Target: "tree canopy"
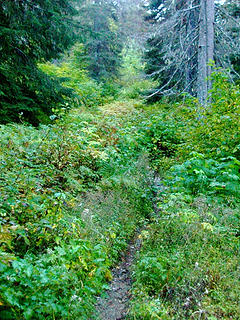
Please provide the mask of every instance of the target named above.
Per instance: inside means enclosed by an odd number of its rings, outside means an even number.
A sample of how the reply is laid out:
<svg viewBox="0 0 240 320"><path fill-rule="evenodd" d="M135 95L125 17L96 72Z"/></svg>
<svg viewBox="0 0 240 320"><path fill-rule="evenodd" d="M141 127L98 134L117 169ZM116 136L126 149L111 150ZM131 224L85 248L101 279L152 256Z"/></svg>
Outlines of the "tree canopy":
<svg viewBox="0 0 240 320"><path fill-rule="evenodd" d="M72 23L72 18L76 11L72 2L65 0L60 1L54 0L25 1L17 0L12 1L4 0L0 4L0 52L1 56L0 67L0 112L1 122L12 121L19 121L19 113L23 113L24 117L32 123L37 124L42 113L49 114L52 105L58 103L63 103L65 95L70 94L60 86L58 82L55 82L37 69L37 62L44 61L56 58L68 48L74 42L74 29Z"/></svg>

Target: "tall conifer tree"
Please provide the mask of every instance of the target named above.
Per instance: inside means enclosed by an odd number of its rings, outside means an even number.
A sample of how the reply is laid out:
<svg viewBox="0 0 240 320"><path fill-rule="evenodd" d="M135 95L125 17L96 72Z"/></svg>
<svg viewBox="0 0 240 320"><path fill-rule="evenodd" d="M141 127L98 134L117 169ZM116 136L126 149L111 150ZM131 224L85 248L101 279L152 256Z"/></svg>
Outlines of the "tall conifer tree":
<svg viewBox="0 0 240 320"><path fill-rule="evenodd" d="M0 122L18 121L20 112L30 122L37 124L42 114L50 114L52 105L58 103L63 103L64 95L68 94L58 83L54 82L48 77L38 70L37 65L39 61L49 60L57 57L73 43L74 35L74 30L71 23L72 17L76 12L73 6L73 1L63 0L39 0L35 1L31 0L2 0L0 3L0 109Z"/></svg>
<svg viewBox="0 0 240 320"><path fill-rule="evenodd" d="M239 19L231 14L231 10L238 12L239 1L227 1L224 5L213 0L189 0L185 1L161 0L151 0L148 9L150 13L146 18L155 26L151 36L148 41L146 56L147 65L146 72L159 82L159 87L155 89L149 94L149 98L156 99L161 95L166 95L177 94L185 92L198 97L201 104L205 104L208 92L211 87L211 82L209 78L211 74L211 68L209 64L214 59L216 64L225 68L231 68L233 74L237 75L236 71L239 49ZM235 60L235 71L233 64Z"/></svg>

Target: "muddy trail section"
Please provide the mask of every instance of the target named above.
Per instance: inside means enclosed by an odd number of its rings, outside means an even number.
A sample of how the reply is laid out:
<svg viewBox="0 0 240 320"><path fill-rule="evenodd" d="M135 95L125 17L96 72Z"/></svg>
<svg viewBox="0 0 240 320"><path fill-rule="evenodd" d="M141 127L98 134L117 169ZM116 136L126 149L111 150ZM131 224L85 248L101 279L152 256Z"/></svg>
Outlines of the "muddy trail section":
<svg viewBox="0 0 240 320"><path fill-rule="evenodd" d="M96 307L97 312L99 320L121 320L125 319L128 312L129 303L131 296L130 291L132 283L131 274L131 268L134 262L135 257L136 253L140 250L141 246L140 232L139 230L129 244L127 249L121 259L121 262L112 271L113 280L111 282L107 291L106 290L105 298L99 297Z"/></svg>
<svg viewBox="0 0 240 320"><path fill-rule="evenodd" d="M99 297L96 305L97 317L98 320L125 320L128 313L129 304L131 297L131 289L133 280L132 279L131 270L136 258L136 254L141 248L142 241L140 236L141 232L145 230L146 226L139 229L129 244L126 251L123 254L120 263L112 271L113 280L110 282L109 287L105 294L105 297ZM155 175L153 186L153 215L158 213L157 203L159 199L158 196L159 191L163 190L164 188L159 177Z"/></svg>

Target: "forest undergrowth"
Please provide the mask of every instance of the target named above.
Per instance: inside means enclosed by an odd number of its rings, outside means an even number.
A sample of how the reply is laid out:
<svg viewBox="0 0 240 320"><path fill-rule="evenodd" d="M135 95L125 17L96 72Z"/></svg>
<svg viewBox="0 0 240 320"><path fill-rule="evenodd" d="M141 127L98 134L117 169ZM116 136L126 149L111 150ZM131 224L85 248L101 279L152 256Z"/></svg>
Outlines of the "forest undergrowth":
<svg viewBox="0 0 240 320"><path fill-rule="evenodd" d="M145 136L143 140L148 151L152 166L160 174L164 187L156 190L158 200L157 209L143 235L143 245L137 257L133 272L134 283L132 291L133 297L128 319L135 319L236 319L240 319L240 288L239 267L240 263L239 246L240 191L239 122L239 88L231 84L223 73L217 71L213 75L214 82L211 94L211 105L201 109L196 100L186 97L183 101L173 104L158 104L145 108Z"/></svg>
<svg viewBox="0 0 240 320"><path fill-rule="evenodd" d="M51 125L41 125L37 128L24 124L2 125L0 139L1 192L0 277L0 319L89 319L94 317L94 306L97 296L107 289L112 276L111 269L117 262L139 225L149 224L141 234L143 245L136 258L132 272L134 281L128 319L240 319L239 302L239 188L240 170L239 141L239 88L228 81L224 74L215 72L212 93L212 102L208 109L201 109L195 99L185 97L181 102L147 105L135 99L118 100L101 106L74 109L65 115L62 109L56 110ZM155 190L153 184L153 171L160 176L163 187ZM153 199L157 193L157 201L153 207Z"/></svg>
<svg viewBox="0 0 240 320"><path fill-rule="evenodd" d="M148 320L152 319L173 320L240 320L240 241L240 95L239 76L240 56L239 41L240 1L191 0L186 1L158 0L67 0L15 1L1 0L0 5L0 270L0 320L102 320Z"/></svg>
<svg viewBox="0 0 240 320"><path fill-rule="evenodd" d="M147 217L151 204L151 191L149 185L150 173L146 155L136 143L134 124L140 113L132 103L114 103L97 109L81 111L75 109L65 117L54 121L52 125L42 126L37 129L29 126L12 124L1 127L1 272L0 280L1 288L0 312L2 319L88 319L92 315L95 296L107 288L107 283L111 278L111 267L117 262L119 253L125 249L136 228Z"/></svg>

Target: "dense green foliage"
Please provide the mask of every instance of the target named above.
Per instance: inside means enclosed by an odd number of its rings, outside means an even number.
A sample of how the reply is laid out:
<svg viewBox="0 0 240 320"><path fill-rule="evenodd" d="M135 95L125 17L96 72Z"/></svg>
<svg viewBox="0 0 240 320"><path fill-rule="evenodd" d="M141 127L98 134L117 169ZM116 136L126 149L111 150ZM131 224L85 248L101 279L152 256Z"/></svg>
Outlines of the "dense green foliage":
<svg viewBox="0 0 240 320"><path fill-rule="evenodd" d="M212 91L212 103L207 110L201 108L193 98L174 105L157 105L144 106L136 101L114 102L97 108L74 109L64 116L64 110L57 110L53 124L36 128L22 125L5 125L1 127L1 264L0 288L1 292L1 317L7 319L67 319L87 319L94 316L94 297L102 292L111 278L111 266L116 263L120 252L125 248L137 225L147 219L150 223L140 236L143 244L134 268L133 297L129 314L129 319L197 319L201 313L213 319L224 318L238 319L238 280L237 276L239 235L239 163L237 131L238 123L238 87L231 84L223 73L216 72L214 76L215 81ZM122 82L128 84L127 93L121 90L120 97L129 97L128 92L135 92L135 84L131 77L134 73L127 61L138 61L134 54L130 53L122 73ZM43 65L48 71L59 70L61 76L68 72L75 54L59 66ZM154 170L162 173L161 187L152 187L151 169L148 164L147 155ZM231 121L232 139L225 145L224 140L228 139L225 121ZM79 72L79 79L89 79L85 72ZM152 207L153 193L157 198L154 213ZM64 85L73 86L72 77Z"/></svg>
<svg viewBox="0 0 240 320"><path fill-rule="evenodd" d="M106 287L106 283L111 277L110 266L117 261L119 252L124 249L137 224L148 214L151 205L145 196L152 193L148 190L147 163L141 150L134 142L134 128L130 125L139 113L130 105L118 104L107 106L98 111L88 112L76 111L48 126L42 126L38 129L21 125L1 126L1 183L1 223L1 232L0 236L1 250L0 264L1 268L0 284L1 296L1 318L10 319L46 319L54 317L58 319L88 319L93 310L94 296Z"/></svg>
<svg viewBox="0 0 240 320"><path fill-rule="evenodd" d="M33 4L33 1L1 1L0 8L0 50L1 54L0 69L0 113L1 123L5 123L11 121L19 121L22 114L26 119L34 124L38 124L42 120L43 114L51 114L51 108L57 105L65 104L64 97L70 95L70 91L62 88L59 82L54 81L37 69L36 63L40 61L56 58L72 44L74 39L74 29L71 22L72 16L76 13L72 3L68 1L53 1L43 0Z"/></svg>
<svg viewBox="0 0 240 320"><path fill-rule="evenodd" d="M23 4L22 1L2 1L0 8L0 16L1 20L0 31L1 42L0 85L0 111L1 123L25 121L37 125L42 122L48 122L48 118L52 113L52 108L63 107L68 108L74 105L90 105L102 103L103 97L116 94L116 89L111 81L118 75L121 59L122 44L118 29L115 5L107 1L103 2L73 1L51 1L45 0L35 4L31 0ZM72 50L74 58L67 55L66 51L76 40L80 40L83 46L75 45ZM48 63L39 70L38 65L43 65L48 60L53 64Z"/></svg>
<svg viewBox="0 0 240 320"><path fill-rule="evenodd" d="M240 167L238 147L239 109L239 88L229 82L224 74L217 72L213 75L214 83L211 94L212 102L207 109L202 109L194 98L174 105L158 105L147 108L146 113L152 115L143 124L141 139L149 151L153 166L161 172L162 178L160 187L155 187L157 195L157 208L147 229L142 232L143 246L136 260L134 275L133 299L129 319L197 319L201 318L214 319L238 319L240 315L239 310L239 279L237 275L239 262L239 241Z"/></svg>
<svg viewBox="0 0 240 320"><path fill-rule="evenodd" d="M122 39L119 32L116 10L117 10L115 2L111 0L107 0L101 1L97 0L88 2L83 14L87 30L87 36L81 36L86 50L86 56L88 60L88 68L92 78L98 81L109 82L118 75L118 73L121 62Z"/></svg>
<svg viewBox="0 0 240 320"><path fill-rule="evenodd" d="M1 1L0 8L0 81L0 163L0 319L72 319L80 320L99 319L94 307L97 297L103 293L112 277L111 270L140 226L145 226L139 235L142 245L133 265L133 286L128 319L179 319L240 319L239 291L240 147L239 124L240 87L229 80L225 72L216 69L212 76L213 83L208 104L203 108L196 99L188 95L179 97L174 103L143 104L143 96L153 88L167 83L172 72L164 68L168 63L160 53L164 49L161 37L151 37L148 43L149 48L143 60L140 42L129 39L123 47L121 33L125 39L130 35L129 24L124 25L124 13L135 16L134 10L117 11L125 1L16 1ZM148 4L148 20L156 22L161 14L164 22L171 14L170 1L151 0ZM231 16L238 16L238 5L232 6ZM144 70L153 76L153 80L145 79ZM184 0L176 5L177 11L183 7ZM134 33L142 28L141 24L133 28ZM234 55L233 62L238 65L238 56ZM143 13L140 5L135 12ZM26 121L39 127L30 126Z"/></svg>
<svg viewBox="0 0 240 320"><path fill-rule="evenodd" d="M161 202L159 206L160 211L143 235L145 240L134 271L135 282L133 290L134 298L132 302L131 319L199 319L200 315L210 319L239 319L238 301L239 293L239 280L237 275L239 262L239 206L235 208L227 205L221 205L216 201L210 201L206 198L206 194L189 195L188 190L181 189L174 192L166 184L166 189L161 194Z"/></svg>
<svg viewBox="0 0 240 320"><path fill-rule="evenodd" d="M73 47L67 57L65 57L61 63L56 64L48 62L49 63L39 64L39 68L47 74L52 77L56 77L62 81L62 85L66 88L74 90L74 99L70 100L68 105L64 106L68 108L74 104L77 107L85 106L86 107L96 106L106 101L104 96L108 96L108 102L110 93L104 91L106 86L102 83L98 83L94 80L90 78L88 68L89 64L86 58L85 53L84 45L76 43Z"/></svg>
<svg viewBox="0 0 240 320"><path fill-rule="evenodd" d="M232 84L226 75L218 70L212 74L213 82L213 86L210 94L212 100L211 105L207 108L200 108L195 99L187 99L185 103L179 103L174 117L177 119L181 119L181 125L190 129L182 131L184 136L185 142L179 149L179 152L185 157L190 155L192 151L200 152L217 159L229 156L234 156L240 160L239 147L239 103L240 99L239 90L239 86Z"/></svg>

